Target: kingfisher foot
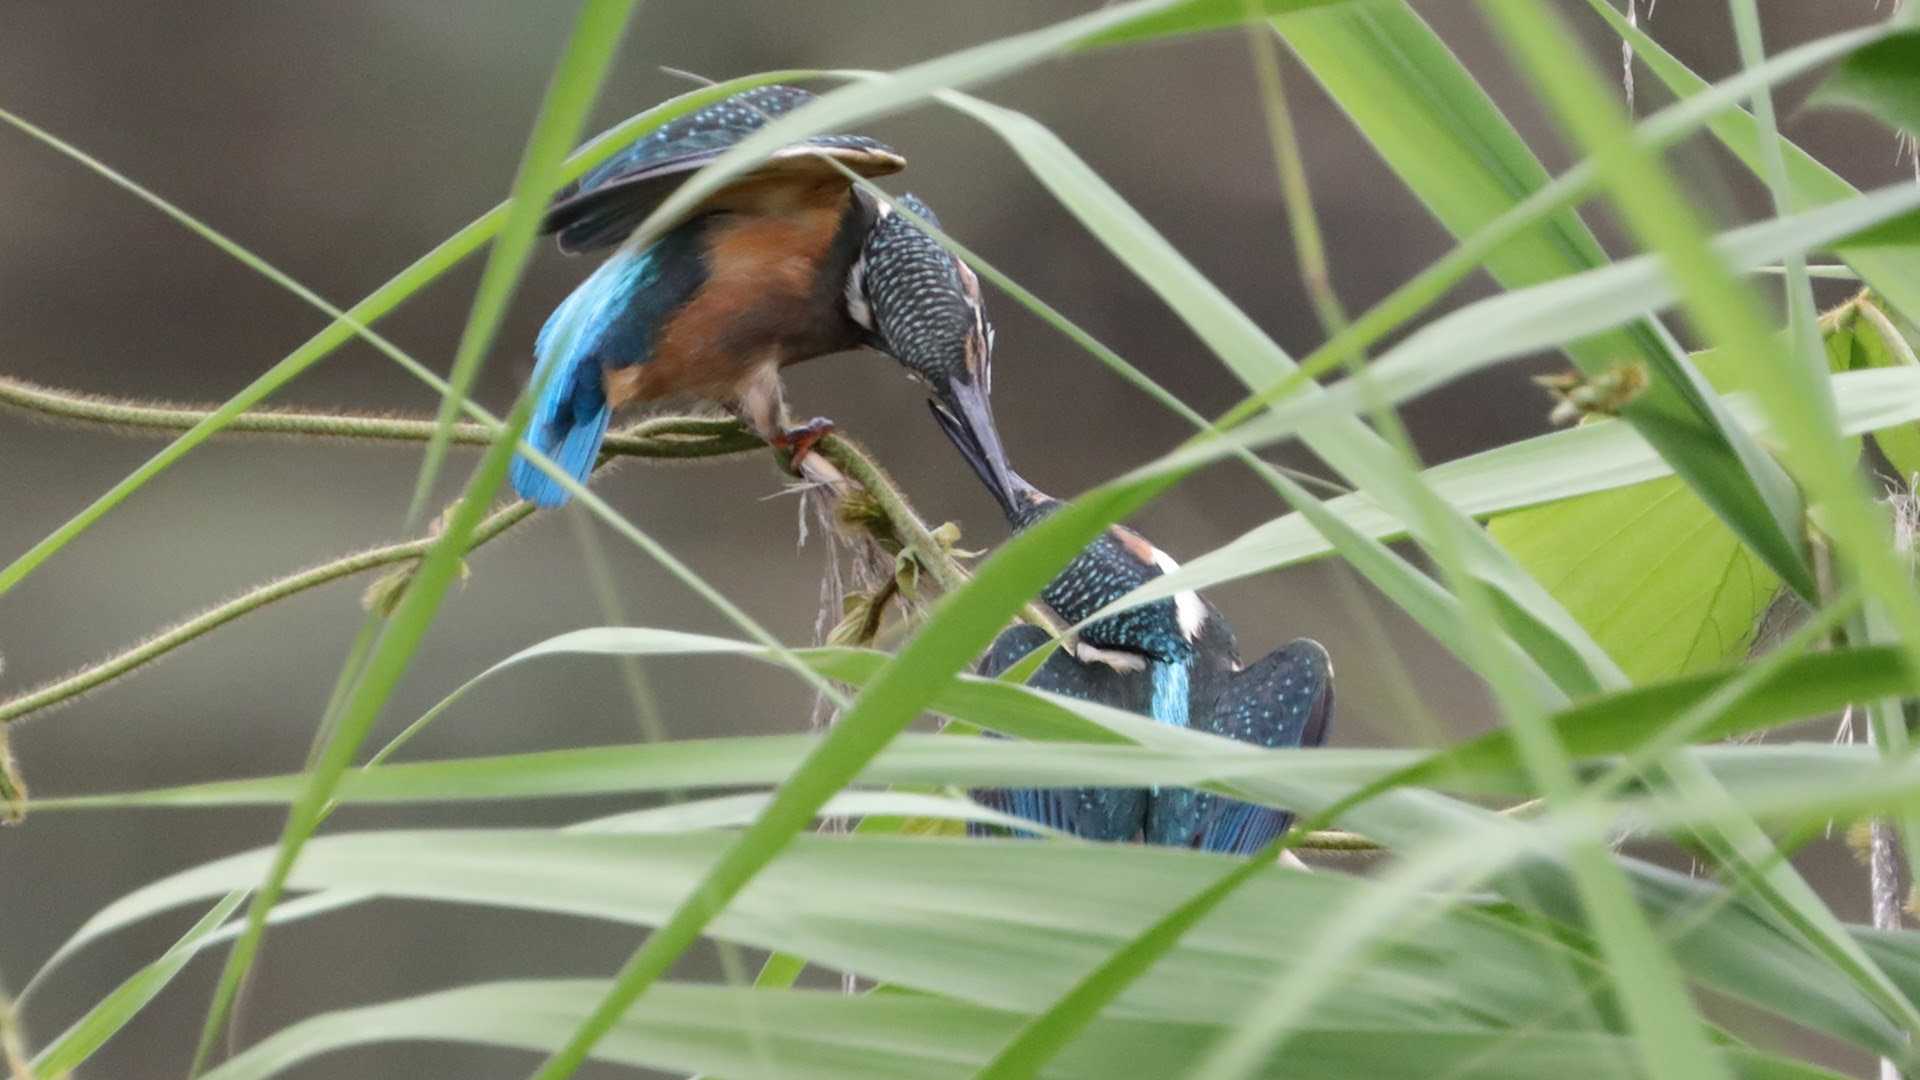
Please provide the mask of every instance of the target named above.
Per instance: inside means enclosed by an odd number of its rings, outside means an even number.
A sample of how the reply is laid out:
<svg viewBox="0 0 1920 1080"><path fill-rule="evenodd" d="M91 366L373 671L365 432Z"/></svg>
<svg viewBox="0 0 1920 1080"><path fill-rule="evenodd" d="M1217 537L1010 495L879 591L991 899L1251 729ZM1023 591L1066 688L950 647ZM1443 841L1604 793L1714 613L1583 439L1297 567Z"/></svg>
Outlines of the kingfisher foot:
<svg viewBox="0 0 1920 1080"><path fill-rule="evenodd" d="M803 425L782 430L773 441L774 446L788 451L788 469L796 475L800 474L800 464L820 440L835 431L835 425L829 418L815 417Z"/></svg>

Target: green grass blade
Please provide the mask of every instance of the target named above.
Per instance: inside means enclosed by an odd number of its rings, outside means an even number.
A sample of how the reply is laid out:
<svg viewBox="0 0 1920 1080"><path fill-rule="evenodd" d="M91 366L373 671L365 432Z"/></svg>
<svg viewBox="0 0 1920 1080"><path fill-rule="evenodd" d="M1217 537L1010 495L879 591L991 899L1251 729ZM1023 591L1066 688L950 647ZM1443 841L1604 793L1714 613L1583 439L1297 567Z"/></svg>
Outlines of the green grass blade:
<svg viewBox="0 0 1920 1080"><path fill-rule="evenodd" d="M1835 253L1856 270L1874 291L1911 321L1920 319L1920 243L1885 243L1883 238L1860 238L1857 242L1834 245ZM1607 0L1588 0L1589 6L1631 46L1637 58L1679 98L1688 99L1703 92L1708 85L1638 28L1629 25ZM1850 197L1858 192L1840 176L1789 140L1781 140L1780 149L1786 156L1788 182L1801 206L1815 206ZM1753 116L1738 109L1717 114L1709 126L1715 137L1756 175L1762 175L1761 132Z"/></svg>
<svg viewBox="0 0 1920 1080"><path fill-rule="evenodd" d="M980 1005L960 1006L919 997L883 994L852 997L816 991L744 993L688 984L671 984L624 1021L594 1056L610 1065L724 1075L750 1080L876 1080L961 1076L1023 1019L1019 1013ZM477 984L315 1016L271 1038L214 1075L214 1080L262 1080L329 1052L400 1040L468 1043L546 1051L607 985L591 980L547 980ZM1615 1035L1539 1031L1501 1048L1498 1033L1472 1030L1392 1033L1365 1027L1318 1026L1302 1035L1269 1075L1306 1080L1422 1080L1434 1076L1485 1076L1491 1068L1507 1080L1559 1080L1568 1061L1582 1062L1582 1076L1594 1080L1631 1080ZM1212 1030L1205 1025L1116 1020L1102 1024L1050 1074L1065 1080L1099 1080L1119 1076L1176 1076ZM1838 1073L1742 1048L1733 1053L1742 1080L1838 1080ZM764 1017L772 1028L779 1071L763 1072L719 1019L742 1011Z"/></svg>
<svg viewBox="0 0 1920 1080"><path fill-rule="evenodd" d="M497 332L529 258L550 196L564 181L560 167L582 128L613 62L614 55L637 0L584 0L552 77L528 141L507 205L507 212L484 269L449 373L449 389L439 408L435 432L425 448L424 458L407 516L408 528L420 519L447 449L451 428Z"/></svg>
<svg viewBox="0 0 1920 1080"><path fill-rule="evenodd" d="M1276 20L1275 26L1406 184L1455 236L1468 237L1546 186L1547 173L1471 75L1410 7L1397 3L1306 13ZM1622 414L1674 463L1676 470L1796 591L1813 596L1814 578L1800 546L1800 501L1780 469L1714 407L1711 391L1658 323L1646 320L1565 345L1568 354L1583 371L1598 375L1634 357L1653 375L1647 391ZM1547 216L1491 254L1484 266L1504 287L1519 288L1605 265L1608 258L1571 208Z"/></svg>
<svg viewBox="0 0 1920 1080"><path fill-rule="evenodd" d="M244 891L234 891L221 900L163 955L136 972L53 1041L35 1055L30 1065L40 1076L64 1076L84 1063L105 1043L139 1013L175 978L211 934L238 908L246 895Z"/></svg>
<svg viewBox="0 0 1920 1080"><path fill-rule="evenodd" d="M506 474L531 410L530 399L522 397L500 438L489 448L463 496L446 521L442 536L420 563L373 648L361 678L343 702L336 727L326 741L287 819L276 859L248 909L246 930L237 942L222 973L195 1055L195 1074L211 1052L242 982L260 947L267 919L303 847L318 825L338 785L428 629L446 593L458 575L461 555Z"/></svg>

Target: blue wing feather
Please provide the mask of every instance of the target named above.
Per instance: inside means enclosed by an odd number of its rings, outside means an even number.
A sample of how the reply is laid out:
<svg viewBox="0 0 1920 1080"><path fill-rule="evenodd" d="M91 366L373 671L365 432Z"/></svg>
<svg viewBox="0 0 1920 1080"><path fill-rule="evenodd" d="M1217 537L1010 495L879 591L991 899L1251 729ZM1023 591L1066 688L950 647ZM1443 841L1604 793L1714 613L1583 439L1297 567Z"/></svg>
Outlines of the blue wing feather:
<svg viewBox="0 0 1920 1080"><path fill-rule="evenodd" d="M646 252L618 252L577 287L548 319L536 339L534 385L539 393L527 435L528 441L582 483L592 469L612 413L603 385L603 358L644 356L647 343L629 314L635 302L657 278L654 248ZM568 492L522 455L514 460L509 477L520 496L545 508L567 502Z"/></svg>
<svg viewBox="0 0 1920 1080"><path fill-rule="evenodd" d="M558 233L562 251L576 253L618 244L691 174L769 122L815 100L815 94L791 86L771 85L744 91L674 120L639 139L558 193L543 224L543 232ZM828 134L801 140L800 145L865 152L882 163L863 170L875 175L898 168L899 157L884 144L860 135Z"/></svg>
<svg viewBox="0 0 1920 1080"><path fill-rule="evenodd" d="M675 229L645 251L619 250L573 291L551 315L536 338L534 383L538 396L526 439L582 483L593 468L611 416L604 380L605 369L647 362L656 332L706 281L702 252L704 221L694 221ZM539 506L552 507L566 503L568 492L523 457L516 457L509 474L516 493Z"/></svg>
<svg viewBox="0 0 1920 1080"><path fill-rule="evenodd" d="M1325 741L1333 704L1332 667L1324 648L1309 639L1299 639L1244 670L1234 673L1212 706L1196 711L1193 727L1268 748L1319 746ZM1156 791L1148 817L1148 842L1244 855L1257 851L1290 827L1290 813L1187 789Z"/></svg>
<svg viewBox="0 0 1920 1080"><path fill-rule="evenodd" d="M1084 788L1080 789L984 789L973 794L988 807L1087 839L1118 841L1133 840L1145 824L1147 793L1144 789ZM1030 681L1032 687L1139 712L1145 711L1148 696L1147 679L1140 673L1122 674L1104 666L1083 664L1063 650L1054 652ZM977 666L981 674L994 677L1049 640L1051 636L1037 627L1022 625L1003 632ZM995 835L1001 830L972 824L968 830L974 835Z"/></svg>

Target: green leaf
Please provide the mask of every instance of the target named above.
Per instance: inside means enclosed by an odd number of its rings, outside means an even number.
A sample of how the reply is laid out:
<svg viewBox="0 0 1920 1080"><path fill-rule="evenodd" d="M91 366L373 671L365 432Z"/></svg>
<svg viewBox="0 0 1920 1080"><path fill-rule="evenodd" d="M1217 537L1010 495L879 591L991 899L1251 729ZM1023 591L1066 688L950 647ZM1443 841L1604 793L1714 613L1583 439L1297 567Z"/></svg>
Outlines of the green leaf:
<svg viewBox="0 0 1920 1080"><path fill-rule="evenodd" d="M1484 91L1428 26L1405 4L1393 3L1292 15L1275 20L1276 27L1400 177L1453 234L1464 237L1482 228L1548 184L1547 173ZM1647 391L1626 410L1625 416L1756 551L1803 595L1814 595L1814 579L1799 546L1801 503L1782 471L1726 416L1673 340L1656 322L1644 320L1565 344L1568 353L1582 369L1594 375L1635 357L1653 374ZM1607 265L1608 258L1573 210L1566 208L1504 245L1486 260L1486 269L1507 288L1521 288Z"/></svg>
<svg viewBox="0 0 1920 1080"><path fill-rule="evenodd" d="M1866 111L1892 126L1913 133L1920 133L1920 29L1895 34L1855 52L1839 65L1816 90L1811 100L1812 104L1846 106Z"/></svg>
<svg viewBox="0 0 1920 1080"><path fill-rule="evenodd" d="M1779 579L1680 481L1668 478L1497 516L1490 524L1491 533L1579 619L1637 683L1702 670L1745 655L1754 638L1759 620L1777 591Z"/></svg>
<svg viewBox="0 0 1920 1080"><path fill-rule="evenodd" d="M1872 288L1908 320L1920 320L1920 238L1911 227L1902 235L1877 234L1834 244L1832 249L1861 275ZM1689 98L1707 91L1709 86L1641 30L1629 24L1609 0L1588 0L1589 6L1627 42L1641 62L1679 98ZM1832 170L1786 138L1777 141L1786 158L1787 178L1799 206L1813 206L1839 201L1858 194L1857 190ZM1743 109L1719 112L1708 124L1715 137L1756 175L1762 175L1762 134L1756 120Z"/></svg>
<svg viewBox="0 0 1920 1080"><path fill-rule="evenodd" d="M1497 515L1489 523L1490 533L1554 594L1637 683L1713 668L1746 655L1780 580L1688 487L1668 478ZM1751 376L1722 353L1702 353L1692 359L1719 392L1739 389Z"/></svg>
<svg viewBox="0 0 1920 1080"><path fill-rule="evenodd" d="M504 317L532 250L551 195L565 180L561 169L569 148L575 143L613 62L614 55L637 0L588 0L581 8L572 33L554 71L525 149L507 204L507 212L486 263L453 362L448 389L439 406L435 432L425 448L422 465L407 516L408 527L420 519L447 450L452 427Z"/></svg>
<svg viewBox="0 0 1920 1080"><path fill-rule="evenodd" d="M713 935L742 945L790 951L833 968L964 1001L1030 1011L1042 1007L1095 962L1225 867L1228 859L1136 845L804 835L714 919ZM524 830L392 830L317 837L291 879L295 888L495 906L655 926L726 851L731 835L720 831L645 833ZM1542 968L1566 963L1591 973L1591 963L1566 945L1469 907L1439 907L1425 929L1387 935L1388 951L1359 970L1347 992L1314 1011L1315 1023L1381 1023L1426 1030L1468 1024L1515 1027L1537 1019L1555 1029L1590 1030L1597 1026L1579 1012L1564 1018L1544 1016L1536 979ZM1115 1006L1121 1016L1218 1023L1245 996L1284 971L1321 924L1375 887L1363 878L1302 872L1270 864L1175 949L1157 978L1131 987ZM257 877L273 852L261 849L199 866L123 898L101 913L114 926Z"/></svg>
<svg viewBox="0 0 1920 1080"><path fill-rule="evenodd" d="M959 1080L973 1073L1024 1018L1023 1013L899 994L852 996L815 991L743 991L668 983L625 1016L592 1055L603 1062L677 1073L701 1072L753 1080ZM313 1017L269 1038L209 1076L209 1080L262 1080L326 1052L396 1040L473 1043L538 1051L550 1050L608 987L585 979L480 984ZM1450 1030L1317 1026L1298 1034L1286 1056L1261 1074L1299 1079L1425 1080L1435 1075L1486 1080L1562 1080L1570 1061L1590 1080L1630 1080L1634 1075L1619 1036L1541 1031L1511 1033L1464 1026ZM1057 1080L1177 1076L1218 1032L1211 1024L1117 1019L1096 1022L1046 1073ZM1738 1075L1749 1080L1838 1080L1838 1074L1748 1049L1731 1051ZM769 1053L762 1059L738 1032L746 1017L764 1033Z"/></svg>
<svg viewBox="0 0 1920 1080"><path fill-rule="evenodd" d="M31 1063L38 1076L63 1076L88 1060L102 1045L129 1022L171 982L227 918L238 909L247 892L237 889L220 901L161 956L127 979L33 1058Z"/></svg>

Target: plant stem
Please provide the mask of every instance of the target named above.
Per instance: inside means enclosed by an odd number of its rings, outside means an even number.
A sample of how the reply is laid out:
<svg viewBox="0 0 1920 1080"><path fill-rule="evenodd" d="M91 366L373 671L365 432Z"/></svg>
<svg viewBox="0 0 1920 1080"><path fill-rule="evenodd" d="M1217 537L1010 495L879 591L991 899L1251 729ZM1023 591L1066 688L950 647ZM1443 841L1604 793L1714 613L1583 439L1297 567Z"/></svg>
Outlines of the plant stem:
<svg viewBox="0 0 1920 1080"><path fill-rule="evenodd" d="M27 800L27 788L20 774L10 748L6 727L0 723L0 825L15 824L24 819Z"/></svg>
<svg viewBox="0 0 1920 1080"><path fill-rule="evenodd" d="M185 431L211 416L211 409L150 402L137 402L53 389L0 375L0 405L55 418L107 425L133 431ZM608 457L700 458L736 455L763 449L764 443L730 419L671 415L646 421L607 436L601 452ZM412 442L428 441L435 427L432 420L274 409L249 411L236 418L223 431L331 439ZM453 424L452 442L483 447L495 436L493 427L472 422Z"/></svg>
<svg viewBox="0 0 1920 1080"><path fill-rule="evenodd" d="M0 725L69 701L137 669L231 621L267 605L339 579L381 567L418 560L438 538L430 534L419 539L373 548L315 566L259 587L164 629L133 647L61 679L0 702ZM472 547L490 540L532 514L533 505L517 501L492 513L476 530Z"/></svg>

